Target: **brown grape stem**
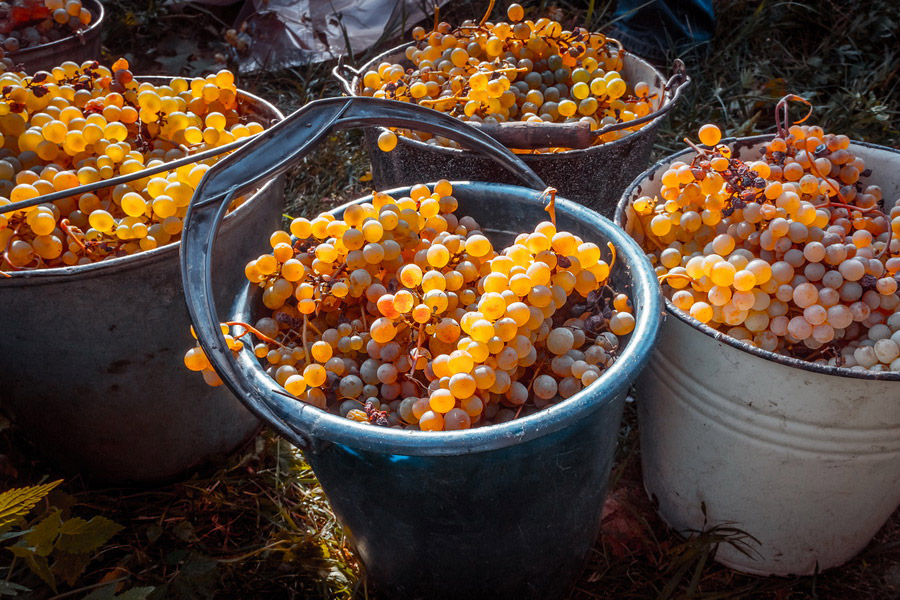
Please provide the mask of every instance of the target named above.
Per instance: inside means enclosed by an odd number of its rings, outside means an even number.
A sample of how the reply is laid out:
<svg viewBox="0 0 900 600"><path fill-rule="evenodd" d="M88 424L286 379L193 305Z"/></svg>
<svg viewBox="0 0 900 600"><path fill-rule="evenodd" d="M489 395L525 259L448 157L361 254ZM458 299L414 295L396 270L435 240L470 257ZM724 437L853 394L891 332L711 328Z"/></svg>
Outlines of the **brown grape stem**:
<svg viewBox="0 0 900 600"><path fill-rule="evenodd" d="M691 282L695 281L689 275L681 273L667 273L657 277L660 284L661 284L666 280L673 277L685 279Z"/></svg>
<svg viewBox="0 0 900 600"><path fill-rule="evenodd" d="M490 0L489 5L484 15L479 23L479 27L483 26L490 16L490 15L493 10L495 4L495 0Z"/></svg>
<svg viewBox="0 0 900 600"><path fill-rule="evenodd" d="M807 100L795 94L787 94L776 105L775 113L776 121L776 126L779 136L783 138L787 136L787 129L789 120L788 105L788 101L799 101L807 105L809 109L806 115L801 119L793 122L793 124L800 124L807 120L811 115L813 111L812 104ZM782 114L784 119L779 119L779 110Z"/></svg>
<svg viewBox="0 0 900 600"><path fill-rule="evenodd" d="M227 321L224 323L230 327L238 326L245 329L250 333L254 335L259 339L267 343L283 347L283 344L274 339L267 336L252 326L242 321ZM242 337L243 333L241 336L234 336L237 337Z"/></svg>
<svg viewBox="0 0 900 600"><path fill-rule="evenodd" d="M419 325L418 335L417 337L416 352L415 357L412 361L409 377L414 377L417 362L420 355L420 351L423 343L424 337L424 330L425 324L423 323Z"/></svg>
<svg viewBox="0 0 900 600"><path fill-rule="evenodd" d="M556 227L556 209L555 202L557 190L552 187L547 187L538 199L542 201L547 196L549 196L549 200L544 209L549 215L552 224Z"/></svg>
<svg viewBox="0 0 900 600"><path fill-rule="evenodd" d="M686 137L682 139L686 143L697 152L700 156L708 157L708 152L704 149L698 146L692 142L689 138Z"/></svg>
<svg viewBox="0 0 900 600"><path fill-rule="evenodd" d="M62 219L60 222L60 227L63 231L65 233L74 240L77 245L87 254L87 248L78 236L73 233L73 229L70 229L70 223L68 219Z"/></svg>
<svg viewBox="0 0 900 600"><path fill-rule="evenodd" d="M301 336L304 353L305 360L308 365L310 362L310 354L307 347L307 339L308 319L307 315L304 315L303 326Z"/></svg>

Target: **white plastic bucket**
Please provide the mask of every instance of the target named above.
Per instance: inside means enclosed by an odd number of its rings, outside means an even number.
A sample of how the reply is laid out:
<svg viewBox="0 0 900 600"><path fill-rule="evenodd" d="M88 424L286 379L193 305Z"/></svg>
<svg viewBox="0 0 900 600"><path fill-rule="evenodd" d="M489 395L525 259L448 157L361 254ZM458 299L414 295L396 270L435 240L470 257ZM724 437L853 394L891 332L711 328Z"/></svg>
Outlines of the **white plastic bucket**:
<svg viewBox="0 0 900 600"><path fill-rule="evenodd" d="M667 312L654 356L637 383L644 486L665 521L684 534L726 524L754 536L744 540L746 554L732 544L720 544L715 560L740 571L765 575L811 574L844 563L862 550L900 504L900 373L866 373L804 362L746 346L681 313L667 301ZM875 173L867 181L881 186L888 209L900 196L900 151L862 143L853 143L851 147ZM659 194L661 176L670 163L694 155L691 150L661 160L631 185L621 200L615 221L630 231L627 208L636 197ZM739 140L739 158L757 158L764 137Z"/></svg>

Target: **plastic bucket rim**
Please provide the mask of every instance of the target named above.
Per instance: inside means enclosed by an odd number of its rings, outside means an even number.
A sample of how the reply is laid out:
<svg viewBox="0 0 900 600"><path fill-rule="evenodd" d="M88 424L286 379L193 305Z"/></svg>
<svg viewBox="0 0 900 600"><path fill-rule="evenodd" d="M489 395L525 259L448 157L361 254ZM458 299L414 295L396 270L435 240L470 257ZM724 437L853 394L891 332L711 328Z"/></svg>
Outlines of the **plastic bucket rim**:
<svg viewBox="0 0 900 600"><path fill-rule="evenodd" d="M624 144L633 136L645 131L651 132L657 129L668 113L663 113L645 124L641 128L613 141L591 146L587 148L571 149L560 152L538 154L534 153L516 154L525 161L532 160L560 160L564 158L584 157L597 152L600 148L616 148ZM431 151L447 154L447 158L478 155L476 153L465 149L431 145L402 135L397 135L398 144L406 144L419 151ZM362 74L377 61L382 62L416 42L410 41L388 50L362 65L350 83L353 89L353 95L357 95L362 81ZM642 64L651 70L664 84L667 80L659 70L648 62L629 52L625 52L623 60L632 60ZM662 90L663 102L656 110L657 112L673 100L666 95L664 85ZM384 127L377 127L378 132L389 131Z"/></svg>
<svg viewBox="0 0 900 600"><path fill-rule="evenodd" d="M75 265L41 269L14 271L5 271L11 277L0 277L0 286L11 286L26 283L43 283L48 279L78 277L94 275L97 271L112 272L138 264L164 259L169 252L179 252L181 242L178 240L147 251L141 251L131 255L117 257L82 265ZM258 196L267 192L276 182L276 178L266 182L243 203L225 216L223 223L228 223L249 210L251 205ZM266 100L239 88L237 99L248 101L273 114L276 121L284 120L284 116L278 108ZM170 79L170 76L160 75L135 76L136 80L149 81Z"/></svg>
<svg viewBox="0 0 900 600"><path fill-rule="evenodd" d="M71 43L72 39L80 39L78 34L73 34L55 41L19 50L15 53L6 54L8 58L13 59L15 64L16 59L27 59L29 55L49 50L54 50L65 44ZM80 32L80 37L87 37L88 35L101 34L98 30L106 16L106 12L102 2L98 0L84 0L90 3L89 9L92 14L97 16L88 27Z"/></svg>
<svg viewBox="0 0 900 600"><path fill-rule="evenodd" d="M888 371L878 372L856 371L846 367L830 366L786 356L752 346L700 322L677 308L667 297L662 296L667 315L672 315L691 327L716 341L726 344L736 349L766 360L790 367L826 375L867 380L892 381L900 381L900 372ZM641 174L626 188L617 204L614 220L615 224L624 230L624 214L626 206L638 187L646 183L650 176L664 166L680 158L694 153L693 149L688 148L669 155L657 161ZM730 145L737 142L751 147L772 139L776 134L761 134L763 135L723 139L720 143ZM851 140L850 144L897 154L900 159L900 150L868 142Z"/></svg>
<svg viewBox="0 0 900 600"><path fill-rule="evenodd" d="M309 437L352 448L395 455L428 456L469 454L499 449L548 435L589 416L615 400L637 377L649 358L659 333L661 308L659 287L649 262L636 242L606 218L577 203L557 197L556 202L557 211L577 220L582 220L616 246L617 258L625 257L631 276L633 298L641 298L643 305L628 343L613 364L595 383L567 399L530 415L499 424L453 432L429 432L391 429L362 424L280 395L267 392L266 403L272 405L275 394L279 402L290 403L291 417L304 425L303 430ZM526 192L536 201L542 192L514 185L466 181L454 181L451 185L478 189L488 185L496 195ZM369 197L360 197L327 212L338 215L351 205L368 201ZM253 369L268 378L259 362L254 358L247 358ZM600 390L592 386L601 383L609 385L600 400L593 398ZM382 191L389 194L401 193L412 188L408 186ZM251 300L245 293L250 286L249 282L241 288L239 299ZM236 304L230 314L250 308L245 304L239 308Z"/></svg>

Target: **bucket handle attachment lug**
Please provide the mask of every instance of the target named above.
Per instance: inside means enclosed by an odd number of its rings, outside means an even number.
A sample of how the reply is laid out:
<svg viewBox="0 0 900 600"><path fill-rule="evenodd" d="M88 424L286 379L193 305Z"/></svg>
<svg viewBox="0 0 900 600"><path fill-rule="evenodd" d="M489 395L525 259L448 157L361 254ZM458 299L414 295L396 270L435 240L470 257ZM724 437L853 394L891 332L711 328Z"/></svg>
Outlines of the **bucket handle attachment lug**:
<svg viewBox="0 0 900 600"><path fill-rule="evenodd" d="M348 95L354 95L351 80L360 76L361 72L353 67L344 63L342 55L337 64L332 70L332 74L339 82L344 91ZM343 71L347 72L348 76L344 75Z"/></svg>
<svg viewBox="0 0 900 600"><path fill-rule="evenodd" d="M229 350L219 326L211 279L211 261L217 231L233 199L254 189L261 182L280 175L314 149L332 130L359 127L384 126L414 128L447 137L482 152L522 178L530 186L539 190L546 189L546 184L519 158L494 139L448 115L412 104L365 97L319 99L308 104L211 167L199 184L186 214L180 252L181 270L186 303L199 342L217 373L233 393L259 418L274 428L277 433L302 449L314 452L321 450L322 443L315 430L321 417L317 408L290 397L277 383L254 365L255 358L245 351L235 355Z"/></svg>

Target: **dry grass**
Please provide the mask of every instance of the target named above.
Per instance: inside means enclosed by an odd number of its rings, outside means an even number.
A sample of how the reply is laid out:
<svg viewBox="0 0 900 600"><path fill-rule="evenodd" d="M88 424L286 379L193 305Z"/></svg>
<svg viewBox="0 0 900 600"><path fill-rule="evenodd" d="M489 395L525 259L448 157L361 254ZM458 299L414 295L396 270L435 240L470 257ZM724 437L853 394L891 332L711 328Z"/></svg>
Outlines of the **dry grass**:
<svg viewBox="0 0 900 600"><path fill-rule="evenodd" d="M265 433L242 452L187 481L153 489L88 490L77 477L64 485L76 515L104 514L126 527L93 561L75 587L90 588L102 581L114 581L119 590L154 587L151 598L366 598L356 562L312 472L295 450ZM803 95L815 103L815 118L823 127L858 138L897 147L900 96L897 92L900 9L894 0L867 0L848 7L836 0L801 1L719 2L719 32L708 51L688 57L694 86L659 134L658 155L683 147L679 140L710 120L720 123L733 136L771 131L773 102L787 91ZM635 415L629 406L623 428L603 530L572 599L644 599L883 600L900 597L900 515L896 513L863 554L846 565L815 577L763 578L738 574L711 561L717 543L737 543L741 534L719 529L687 541L662 524L642 489ZM139 73L171 72L176 67L191 75L215 66L215 54L227 52L221 36L235 12L187 4L176 8L152 0L125 0L108 4L110 23L105 43L108 59L126 53ZM306 215L363 194L368 187L358 179L369 169L359 132L336 134L294 170L288 186L285 213ZM339 94L326 63L243 78L241 86L274 102L287 114L311 99ZM55 472L13 429L0 432L0 488L31 483ZM524 3L534 13L552 11L567 24L606 25L611 2L551 2L532 0ZM34 588L33 599L54 596L23 568L7 573L0 565L0 578ZM449 3L444 15L454 21L480 13L486 3L463 0Z"/></svg>

